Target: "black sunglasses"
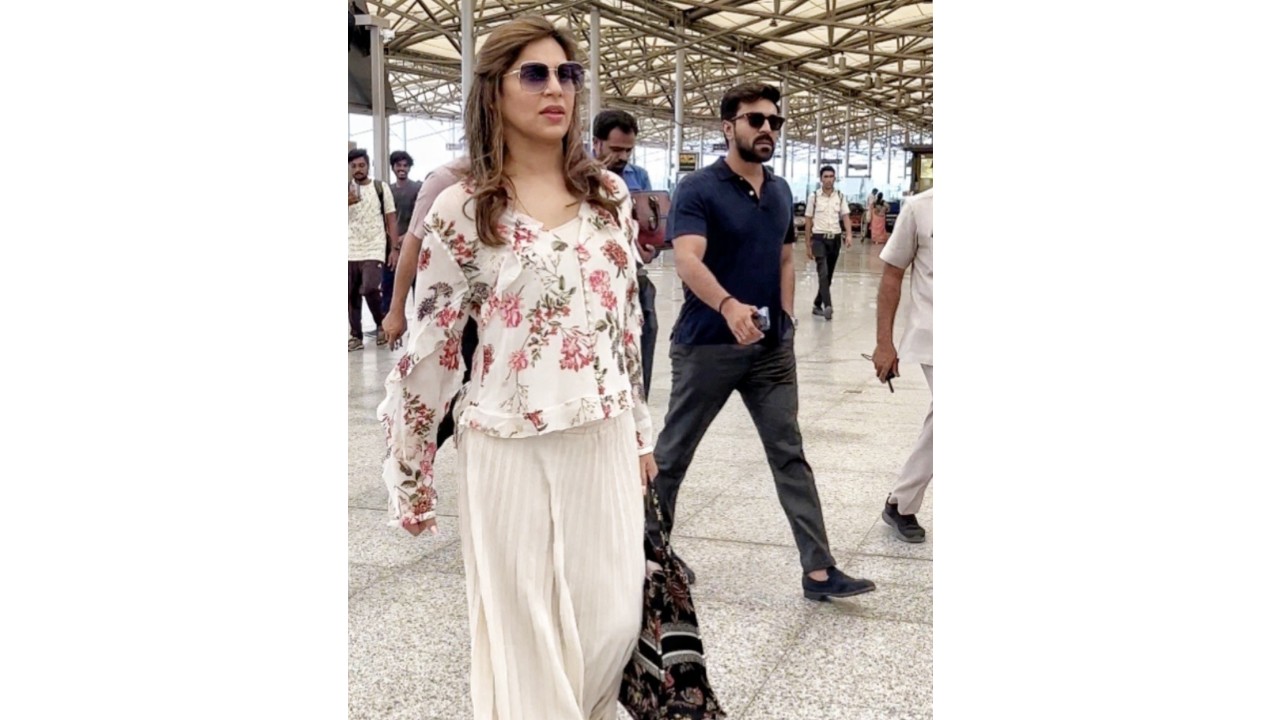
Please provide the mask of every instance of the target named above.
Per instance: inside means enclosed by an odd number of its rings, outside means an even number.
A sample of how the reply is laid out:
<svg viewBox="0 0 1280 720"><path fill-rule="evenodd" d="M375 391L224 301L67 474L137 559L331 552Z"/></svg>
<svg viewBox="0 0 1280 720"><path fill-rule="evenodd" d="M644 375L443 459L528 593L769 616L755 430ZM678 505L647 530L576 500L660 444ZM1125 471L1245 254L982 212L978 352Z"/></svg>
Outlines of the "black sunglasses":
<svg viewBox="0 0 1280 720"><path fill-rule="evenodd" d="M542 93L547 88L551 75L551 69L547 64L539 62L525 62L516 70L506 73L506 75L518 74L522 90L529 93ZM571 85L574 91L580 91L584 85L585 73L584 65L577 62L564 62L556 66L555 73L558 82L563 89L567 89Z"/></svg>
<svg viewBox="0 0 1280 720"><path fill-rule="evenodd" d="M746 118L750 126L754 129L761 129L767 119L771 131L778 131L782 127L786 120L783 116L777 115L771 115L767 116L763 113L757 112L750 112L735 117L730 121L735 122L740 119Z"/></svg>

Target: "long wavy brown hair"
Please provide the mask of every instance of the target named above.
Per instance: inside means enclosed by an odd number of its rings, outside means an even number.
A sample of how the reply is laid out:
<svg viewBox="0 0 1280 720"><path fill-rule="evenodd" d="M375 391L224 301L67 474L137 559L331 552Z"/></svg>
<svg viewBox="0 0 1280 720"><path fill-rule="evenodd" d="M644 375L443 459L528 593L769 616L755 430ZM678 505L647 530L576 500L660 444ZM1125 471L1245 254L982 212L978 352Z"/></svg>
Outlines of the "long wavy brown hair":
<svg viewBox="0 0 1280 720"><path fill-rule="evenodd" d="M490 34L477 58L475 79L466 102L465 129L470 156L469 179L473 185L478 239L486 245L496 247L506 243L498 230L500 216L511 201L505 165L508 150L504 142L504 123L500 108L503 77L529 43L550 37L560 45L569 61L577 61L577 48L568 31L558 28L543 17L528 16L515 19L497 29ZM619 221L620 203L603 189L604 168L587 155L582 146L579 93L575 92L571 116L562 143L564 185L577 202L585 201L610 213L615 222Z"/></svg>

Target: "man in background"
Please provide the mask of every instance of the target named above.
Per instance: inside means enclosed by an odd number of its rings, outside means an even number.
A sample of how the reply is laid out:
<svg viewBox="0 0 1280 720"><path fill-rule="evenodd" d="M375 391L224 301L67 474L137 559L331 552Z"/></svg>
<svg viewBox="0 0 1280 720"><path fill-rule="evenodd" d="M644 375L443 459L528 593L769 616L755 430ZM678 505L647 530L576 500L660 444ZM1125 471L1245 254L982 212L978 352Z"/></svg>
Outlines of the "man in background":
<svg viewBox="0 0 1280 720"><path fill-rule="evenodd" d="M631 163L638 133L638 124L634 117L627 112L615 110L605 110L598 114L593 120L593 156L604 164L606 168L622 177L630 191L652 191L651 184L647 171ZM643 316L641 347L644 390L647 398L650 392L652 373L658 328L656 309L656 289L644 267L656 257L657 251L636 245L643 263L637 263L639 297Z"/></svg>
<svg viewBox="0 0 1280 720"><path fill-rule="evenodd" d="M409 174L414 164L413 158L406 151L396 151L390 154L390 164L397 181L391 185L396 207L398 236L402 239L406 237L414 210L415 200L422 184L409 179ZM400 252L398 248L388 247L388 261L383 271L382 292L383 315L389 312L392 299L398 257Z"/></svg>
<svg viewBox="0 0 1280 720"><path fill-rule="evenodd" d="M810 261L816 261L819 289L814 301L813 314L832 321L833 309L830 288L839 254L842 234L846 248L852 245L852 230L848 220L849 210L841 192L835 189L835 169L830 165L820 168L821 189L811 194L805 210L805 234L807 241L807 255Z"/></svg>
<svg viewBox="0 0 1280 720"><path fill-rule="evenodd" d="M596 116L593 123L593 155L605 165L607 169L621 176L630 191L652 191L651 185L647 170L631 163L638 134L638 124L635 118L627 112L615 110L604 110Z"/></svg>
<svg viewBox="0 0 1280 720"><path fill-rule="evenodd" d="M370 164L367 151L358 148L349 151L349 247L348 270L349 352L363 349L361 298L365 301L374 319L377 332L376 343L381 346L387 342L383 327L384 316L381 297L382 274L387 258L388 242L393 249L399 246L395 217L395 200L389 187L369 177Z"/></svg>

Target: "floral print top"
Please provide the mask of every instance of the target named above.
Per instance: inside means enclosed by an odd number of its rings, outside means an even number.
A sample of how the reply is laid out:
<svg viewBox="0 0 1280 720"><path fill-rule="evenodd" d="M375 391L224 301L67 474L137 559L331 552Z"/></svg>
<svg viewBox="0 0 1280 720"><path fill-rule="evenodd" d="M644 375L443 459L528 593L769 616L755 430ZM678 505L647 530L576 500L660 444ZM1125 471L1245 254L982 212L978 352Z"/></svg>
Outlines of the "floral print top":
<svg viewBox="0 0 1280 720"><path fill-rule="evenodd" d="M639 342L641 323L634 245L637 230L627 187L616 174L606 173L604 190L622 202L619 225L609 213L582 202L572 236L560 237L531 217L508 208L501 217L499 231L506 241L501 247L488 247L477 239L472 187L463 182L444 189L415 233L424 238L416 278L416 307L407 308L409 327L405 353L386 380L387 395L377 409L389 449L382 472L389 491L391 524L406 525L435 517L434 467L438 425L446 412L454 412L458 425L501 438L523 438L569 429L629 412L635 417L638 454L652 453L652 423L644 400ZM473 361L471 379L454 409L449 406L462 384L461 338L467 316L476 318L480 343Z"/></svg>

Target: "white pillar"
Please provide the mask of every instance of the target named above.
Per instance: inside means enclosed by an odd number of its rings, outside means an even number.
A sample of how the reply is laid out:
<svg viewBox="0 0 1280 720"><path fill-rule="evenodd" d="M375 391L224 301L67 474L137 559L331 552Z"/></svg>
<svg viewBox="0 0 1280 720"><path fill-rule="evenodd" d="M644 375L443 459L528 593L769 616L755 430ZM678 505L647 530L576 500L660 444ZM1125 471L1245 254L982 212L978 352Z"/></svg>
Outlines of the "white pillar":
<svg viewBox="0 0 1280 720"><path fill-rule="evenodd" d="M591 10L590 23L589 52L589 61L590 65L588 77L590 102L587 123L590 127L596 117L602 110L602 99L600 95L600 13L599 8L593 6Z"/></svg>
<svg viewBox="0 0 1280 720"><path fill-rule="evenodd" d="M675 175L672 169L675 167L675 163L676 157L672 151L674 143L674 124L667 137L667 170L666 174L667 188L669 191L674 189Z"/></svg>
<svg viewBox="0 0 1280 720"><path fill-rule="evenodd" d="M874 116L868 116L867 141L867 154L868 160L867 167L868 177L874 186L873 166L874 162Z"/></svg>
<svg viewBox="0 0 1280 720"><path fill-rule="evenodd" d="M461 16L461 79L463 100L462 105L462 115L465 119L466 111L466 104L469 97L474 78L474 47L475 43L474 24L474 0L459 0L459 12Z"/></svg>
<svg viewBox="0 0 1280 720"><path fill-rule="evenodd" d="M387 182L390 178L388 153L389 137L389 126L386 111L386 84L385 55L380 24L372 23L369 27L371 42L371 102L373 138L373 153L372 162L374 173L374 178Z"/></svg>
<svg viewBox="0 0 1280 720"><path fill-rule="evenodd" d="M815 149L816 157L816 164L814 167L815 171L822 166L822 145L823 139L822 108L822 98L818 97L818 113L816 117Z"/></svg>
<svg viewBox="0 0 1280 720"><path fill-rule="evenodd" d="M784 176L788 175L787 163L788 157L787 137L788 131L785 123L779 135L778 145L780 160L778 167L778 173ZM784 74L782 79L780 112L785 118L789 117L789 85L787 76Z"/></svg>
<svg viewBox="0 0 1280 720"><path fill-rule="evenodd" d="M892 161L892 143L893 123L891 119L886 130L885 143L886 165L886 187L891 183Z"/></svg>
<svg viewBox="0 0 1280 720"><path fill-rule="evenodd" d="M843 161L844 167L837 177L842 178L847 177L848 173L848 166L851 160L850 145L851 123L851 110L852 104L848 103L846 106L844 125Z"/></svg>
<svg viewBox="0 0 1280 720"><path fill-rule="evenodd" d="M679 173L679 154L683 151L684 135L684 83L685 49L677 50L676 62L674 122L674 136L675 172ZM678 34L682 37L683 33L678 31Z"/></svg>

